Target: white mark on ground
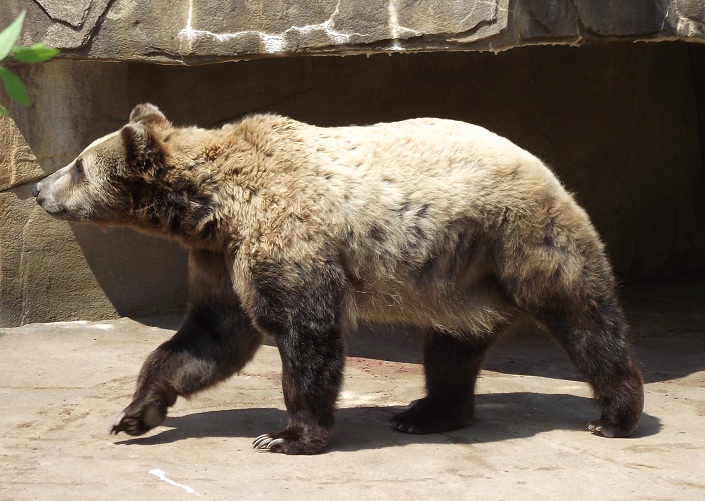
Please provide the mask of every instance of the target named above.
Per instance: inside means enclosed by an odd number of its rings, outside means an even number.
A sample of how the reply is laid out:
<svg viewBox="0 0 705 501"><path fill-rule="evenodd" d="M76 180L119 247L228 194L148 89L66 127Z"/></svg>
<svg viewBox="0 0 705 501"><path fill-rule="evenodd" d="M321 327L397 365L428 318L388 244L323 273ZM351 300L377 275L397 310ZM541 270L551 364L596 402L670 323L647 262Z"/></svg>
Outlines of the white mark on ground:
<svg viewBox="0 0 705 501"><path fill-rule="evenodd" d="M187 493L196 495L200 497L201 495L189 486L175 482L172 480L166 477L166 473L162 470L158 469L153 469L148 472L161 480L169 484L179 488L184 489Z"/></svg>
<svg viewBox="0 0 705 501"><path fill-rule="evenodd" d="M84 320L80 320L76 321L63 321L53 322L50 324L52 327L56 327L69 329L77 326L84 327L92 328L100 330L111 330L115 328L115 326L111 324L103 323L94 323Z"/></svg>
<svg viewBox="0 0 705 501"><path fill-rule="evenodd" d="M345 44L354 36L364 37L364 34L342 32L335 29L335 18L339 13L341 0L338 0L334 11L328 19L320 23L302 26L293 26L279 33L273 34L255 30L247 30L231 33L217 33L193 28L193 6L194 0L190 0L186 25L178 34L181 39L186 41L189 52L195 40L201 37L209 37L221 42L227 41L253 35L258 37L263 45L266 53L280 53L285 51L288 45L287 36L294 33L305 35L322 31L334 44Z"/></svg>
<svg viewBox="0 0 705 501"><path fill-rule="evenodd" d="M114 329L114 326L110 324L95 324L90 327L100 330L110 330Z"/></svg>

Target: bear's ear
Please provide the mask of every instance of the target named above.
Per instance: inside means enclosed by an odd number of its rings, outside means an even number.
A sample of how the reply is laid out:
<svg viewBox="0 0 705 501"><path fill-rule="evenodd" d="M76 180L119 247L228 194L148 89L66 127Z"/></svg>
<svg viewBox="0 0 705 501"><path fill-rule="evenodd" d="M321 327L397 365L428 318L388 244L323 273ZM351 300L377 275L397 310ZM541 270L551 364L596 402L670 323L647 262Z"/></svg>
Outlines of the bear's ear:
<svg viewBox="0 0 705 501"><path fill-rule="evenodd" d="M146 173L154 170L164 165L165 157L164 147L160 139L147 127L141 123L132 123L123 127L121 131L125 149L125 157L128 168L133 169L140 173Z"/></svg>
<svg viewBox="0 0 705 501"><path fill-rule="evenodd" d="M154 105L146 103L136 105L130 114L129 119L130 124L139 122L152 124L156 125L168 123L168 121L163 113Z"/></svg>

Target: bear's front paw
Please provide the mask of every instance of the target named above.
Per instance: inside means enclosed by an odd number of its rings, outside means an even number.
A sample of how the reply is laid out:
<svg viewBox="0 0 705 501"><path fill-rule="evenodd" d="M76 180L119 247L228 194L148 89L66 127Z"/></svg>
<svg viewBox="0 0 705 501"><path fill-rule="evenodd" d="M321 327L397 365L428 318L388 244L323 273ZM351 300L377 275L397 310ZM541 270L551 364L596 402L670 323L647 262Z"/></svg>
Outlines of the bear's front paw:
<svg viewBox="0 0 705 501"><path fill-rule="evenodd" d="M328 431L324 430L312 431L304 433L294 428L288 428L280 432L265 434L259 436L253 442L253 446L255 450L265 452L273 452L294 455L308 455L317 454L323 451L327 443Z"/></svg>
<svg viewBox="0 0 705 501"><path fill-rule="evenodd" d="M157 401L152 401L142 404L132 404L113 420L109 430L110 434L117 434L122 431L129 435L136 436L142 435L151 429L162 424L166 417L167 411L166 407Z"/></svg>

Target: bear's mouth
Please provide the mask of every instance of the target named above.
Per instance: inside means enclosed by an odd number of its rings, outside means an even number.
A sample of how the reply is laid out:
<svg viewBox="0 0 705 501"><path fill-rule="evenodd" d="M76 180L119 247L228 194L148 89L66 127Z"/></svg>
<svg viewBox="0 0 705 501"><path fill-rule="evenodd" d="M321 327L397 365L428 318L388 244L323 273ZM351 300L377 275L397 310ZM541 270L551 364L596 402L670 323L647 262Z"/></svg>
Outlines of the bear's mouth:
<svg viewBox="0 0 705 501"><path fill-rule="evenodd" d="M68 210L64 207L44 207L44 210L50 215L54 217L60 217L64 216L68 214Z"/></svg>

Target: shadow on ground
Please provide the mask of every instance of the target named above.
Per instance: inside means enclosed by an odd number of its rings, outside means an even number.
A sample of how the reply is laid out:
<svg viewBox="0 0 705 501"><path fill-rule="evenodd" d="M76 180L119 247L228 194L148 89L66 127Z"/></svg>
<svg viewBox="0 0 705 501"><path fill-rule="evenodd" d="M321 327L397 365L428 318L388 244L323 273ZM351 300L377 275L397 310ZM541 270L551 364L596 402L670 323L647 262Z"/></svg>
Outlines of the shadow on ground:
<svg viewBox="0 0 705 501"><path fill-rule="evenodd" d="M591 400L573 395L559 394L551 395L520 392L484 395L477 395L476 417L463 429L441 434L417 435L401 433L392 429L388 422L392 416L404 409L400 407L365 406L339 409L336 415L337 421L335 430L328 450L352 451L402 446L412 444L446 443L450 442L471 444L486 443L529 437L554 430L573 431L587 433L587 420L597 417ZM119 445L145 446L169 443L195 438L210 437L256 437L263 433L279 431L286 426L287 416L285 411L273 408L249 408L200 412L178 417L168 417L164 424L165 430L153 432L151 436L130 438L115 443ZM657 434L661 428L660 420L645 413L633 439Z"/></svg>
<svg viewBox="0 0 705 501"><path fill-rule="evenodd" d="M653 285L643 290L637 287L626 289L623 294L630 326L630 334L635 351L643 370L646 383L678 379L705 369L705 282L699 282ZM561 348L553 342L548 334L525 320L497 341L490 352L484 368L495 372L537 376L579 381L583 380ZM363 327L347 339L348 356L414 364L422 364L422 333L416 329L403 327ZM138 320L147 325L173 330L179 327L182 318L175 316L166 316ZM272 339L265 341L272 346Z"/></svg>

